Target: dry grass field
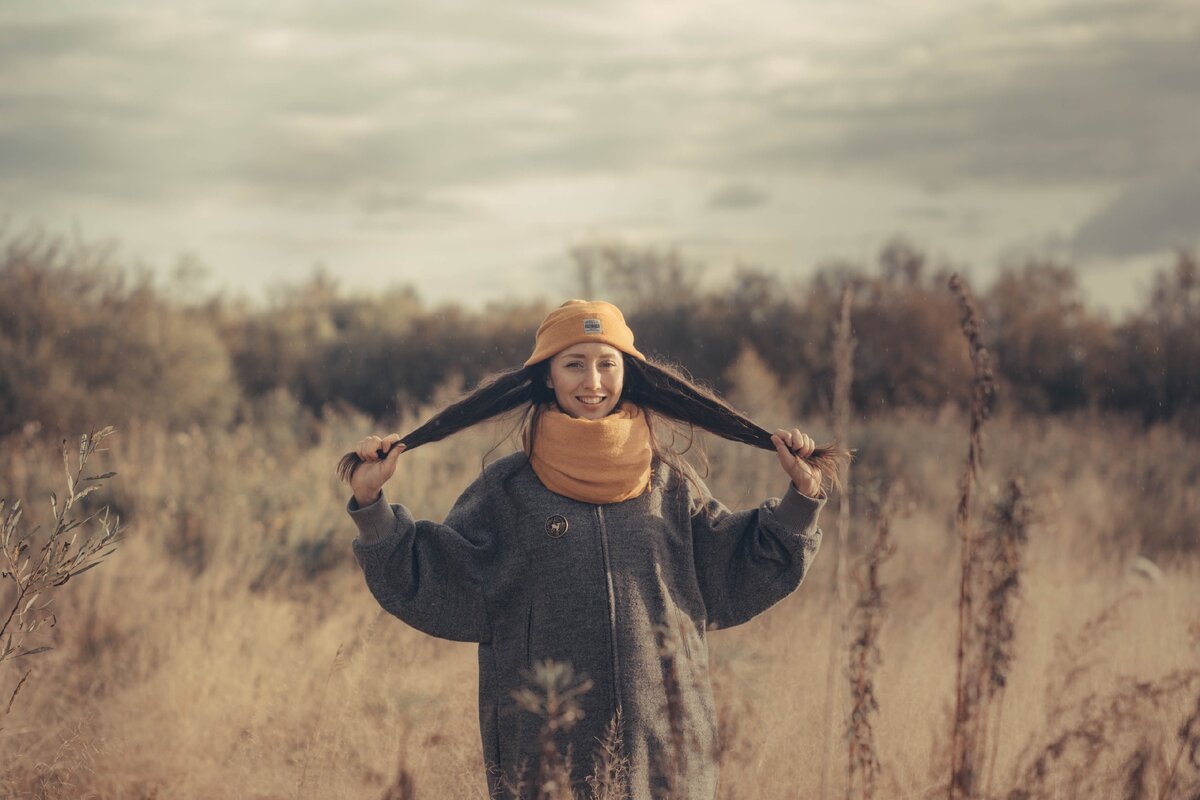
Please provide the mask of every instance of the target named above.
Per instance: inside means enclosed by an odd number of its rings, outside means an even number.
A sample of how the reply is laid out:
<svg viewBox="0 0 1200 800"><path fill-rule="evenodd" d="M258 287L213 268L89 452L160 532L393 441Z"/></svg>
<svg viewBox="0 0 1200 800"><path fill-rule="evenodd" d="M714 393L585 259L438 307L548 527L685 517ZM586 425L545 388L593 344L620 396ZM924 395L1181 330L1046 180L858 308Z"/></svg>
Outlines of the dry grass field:
<svg viewBox="0 0 1200 800"><path fill-rule="evenodd" d="M119 473L87 501L120 512L128 536L106 563L58 589L57 625L34 635L54 650L0 664L0 703L7 704L18 679L30 672L0 724L0 796L7 798L483 798L473 646L432 639L379 612L349 554L353 527L343 509L349 493L332 477L333 462L372 425L364 418L333 417L319 424L278 395L260 404L255 420L231 431L175 431L142 425L117 432L95 466ZM1008 478L1021 476L1034 514L1020 566L1006 687L991 706L977 792L986 797L1196 797L1200 684L1200 562L1193 557L1200 509L1200 454L1170 428L1140 429L1112 417L1001 418L989 422L975 505L981 509L997 501ZM803 798L848 795L849 646L858 634L861 564L880 525L869 498L891 486L887 519L894 555L877 566L878 595L871 611L878 658L865 676L879 707L865 716L877 798L945 797L953 731L960 561L954 519L969 420L951 409L940 415L896 414L852 424L851 516L841 523L836 499L822 513L825 543L804 585L784 602L742 627L709 633L724 736L721 798ZM496 456L512 447L502 427L479 429L405 455L387 493L423 516L440 518L497 441ZM0 482L5 496L24 498L30 525L51 519L46 497L63 482L58 445L31 429L0 442ZM745 507L783 490L773 455L710 440L711 487L730 507ZM1138 554L1153 556L1161 576L1131 569ZM834 597L840 548L848 580ZM819 440L825 426L800 420ZM772 414L768 397L753 413Z"/></svg>

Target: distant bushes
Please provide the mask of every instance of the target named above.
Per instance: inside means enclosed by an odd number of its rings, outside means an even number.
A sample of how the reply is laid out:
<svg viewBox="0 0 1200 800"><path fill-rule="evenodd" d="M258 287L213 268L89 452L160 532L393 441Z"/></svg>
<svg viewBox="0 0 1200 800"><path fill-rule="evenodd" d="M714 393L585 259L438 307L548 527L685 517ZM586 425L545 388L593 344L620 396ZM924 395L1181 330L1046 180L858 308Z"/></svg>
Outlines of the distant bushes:
<svg viewBox="0 0 1200 800"><path fill-rule="evenodd" d="M543 312L523 313L518 309L504 313L497 321L456 308L424 310L410 289L371 299L338 297L321 278L299 287L270 310L249 312L226 325L224 334L244 393L252 397L283 387L312 410L343 404L377 417L395 415L404 407L427 402L441 384L460 378L472 384L489 372L524 360L531 335Z"/></svg>
<svg viewBox="0 0 1200 800"><path fill-rule="evenodd" d="M102 251L68 250L63 241L37 236L26 236L6 242L0 262L0 434L34 423L61 434L136 417L155 419L174 426L192 423L223 425L231 419L238 405L239 389L233 375L227 348L204 313L167 304L146 278L137 279L105 262Z"/></svg>
<svg viewBox="0 0 1200 800"><path fill-rule="evenodd" d="M62 240L35 233L7 236L0 261L0 435L33 422L53 431L75 431L101 420L118 425L132 417L174 426L227 425L247 417L248 401L283 391L318 417L328 407L349 407L374 417L390 417L428 402L440 386L460 381L469 386L488 373L522 363L531 346L534 328L548 309L539 304L492 305L483 311L423 305L414 289L402 286L370 297L346 295L325 275L283 290L265 308L216 296L199 305L177 302L145 276L134 277L95 246L67 246ZM931 269L924 252L897 239L884 246L875 265L827 265L803 282L745 268L721 287L700 292L694 266L673 253L604 244L574 249L582 293L611 298L624 309L644 351L669 358L724 392L738 357L751 350L775 377L797 416L826 412L832 393L832 323L843 283L854 286L855 377L853 402L860 415L891 409L964 405L968 365L944 271ZM1093 409L1126 411L1148 422L1176 419L1200 433L1200 277L1194 253L1184 252L1160 271L1143 307L1118 323L1086 307L1070 265L1036 261L1004 268L990 287L976 286L1000 385L998 405L1017 412L1056 413Z"/></svg>

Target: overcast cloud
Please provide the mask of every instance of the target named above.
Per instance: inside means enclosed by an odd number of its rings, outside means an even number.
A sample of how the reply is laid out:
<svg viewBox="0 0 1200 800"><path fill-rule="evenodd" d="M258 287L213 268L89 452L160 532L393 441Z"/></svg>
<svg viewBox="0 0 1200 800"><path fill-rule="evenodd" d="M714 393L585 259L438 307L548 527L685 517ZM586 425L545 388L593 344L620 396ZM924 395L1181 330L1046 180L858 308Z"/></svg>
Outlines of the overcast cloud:
<svg viewBox="0 0 1200 800"><path fill-rule="evenodd" d="M0 11L0 210L55 223L70 219L159 259L192 250L225 282L266 283L321 259L352 282L414 280L432 296L450 296L475 274L484 293L519 293L564 259L569 245L594 236L687 246L699 257L749 260L801 273L823 257L869 255L891 233L908 232L929 246L985 266L1012 249L1064 241L1087 265L1167 250L1199 241L1200 11L1191 0L937 3L660 2L406 2L90 4L10 1ZM422 276L435 266L444 285Z"/></svg>

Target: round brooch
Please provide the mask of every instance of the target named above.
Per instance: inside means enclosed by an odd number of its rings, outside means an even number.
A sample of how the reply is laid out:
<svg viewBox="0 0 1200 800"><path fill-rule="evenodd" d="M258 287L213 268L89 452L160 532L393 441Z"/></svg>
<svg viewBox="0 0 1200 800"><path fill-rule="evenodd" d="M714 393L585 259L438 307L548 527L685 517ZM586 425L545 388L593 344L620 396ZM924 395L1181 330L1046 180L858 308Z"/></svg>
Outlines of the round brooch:
<svg viewBox="0 0 1200 800"><path fill-rule="evenodd" d="M568 521L564 516L555 514L549 517L546 524L546 534L553 538L559 538L567 532L568 528Z"/></svg>

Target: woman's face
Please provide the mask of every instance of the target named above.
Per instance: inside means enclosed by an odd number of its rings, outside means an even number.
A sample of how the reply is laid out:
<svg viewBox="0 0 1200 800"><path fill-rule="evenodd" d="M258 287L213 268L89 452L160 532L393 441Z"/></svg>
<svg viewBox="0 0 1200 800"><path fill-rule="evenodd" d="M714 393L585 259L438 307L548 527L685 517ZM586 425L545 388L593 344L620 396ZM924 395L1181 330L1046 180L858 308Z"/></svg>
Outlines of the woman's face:
<svg viewBox="0 0 1200 800"><path fill-rule="evenodd" d="M615 409L623 389L624 367L621 351L604 343L589 342L573 345L551 358L547 386L553 389L559 409L573 417L596 420L605 417Z"/></svg>

